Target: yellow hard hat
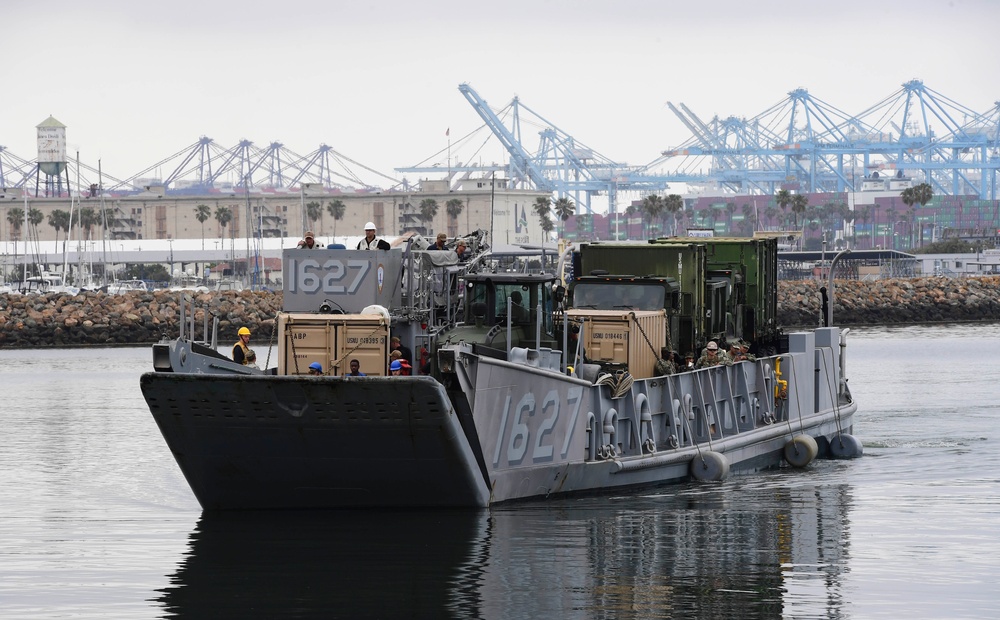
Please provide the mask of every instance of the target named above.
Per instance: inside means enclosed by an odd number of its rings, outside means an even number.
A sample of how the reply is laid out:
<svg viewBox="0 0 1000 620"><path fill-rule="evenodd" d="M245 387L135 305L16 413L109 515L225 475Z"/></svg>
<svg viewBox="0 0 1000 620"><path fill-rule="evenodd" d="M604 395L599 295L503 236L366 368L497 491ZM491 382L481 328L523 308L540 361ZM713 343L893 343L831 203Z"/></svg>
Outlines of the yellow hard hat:
<svg viewBox="0 0 1000 620"><path fill-rule="evenodd" d="M238 330L238 335L241 336L247 335L246 336L252 335L250 331L246 326L242 327Z"/></svg>

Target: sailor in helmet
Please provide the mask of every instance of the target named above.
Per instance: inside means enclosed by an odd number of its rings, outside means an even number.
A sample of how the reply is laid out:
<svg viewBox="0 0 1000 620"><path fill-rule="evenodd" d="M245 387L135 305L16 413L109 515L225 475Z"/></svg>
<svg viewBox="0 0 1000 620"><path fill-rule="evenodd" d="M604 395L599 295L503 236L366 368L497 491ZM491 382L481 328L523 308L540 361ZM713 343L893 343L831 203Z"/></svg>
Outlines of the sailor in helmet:
<svg viewBox="0 0 1000 620"><path fill-rule="evenodd" d="M243 365L248 365L252 351L248 346L251 334L250 330L244 326L238 329L238 341L234 344L232 354L232 359L236 362Z"/></svg>
<svg viewBox="0 0 1000 620"><path fill-rule="evenodd" d="M323 376L323 371L322 364L319 362L312 362L308 368L308 374L314 376Z"/></svg>
<svg viewBox="0 0 1000 620"><path fill-rule="evenodd" d="M356 249L361 250L390 250L390 245L386 241L376 238L376 228L374 222L367 222L365 225L365 238L360 241L359 242Z"/></svg>

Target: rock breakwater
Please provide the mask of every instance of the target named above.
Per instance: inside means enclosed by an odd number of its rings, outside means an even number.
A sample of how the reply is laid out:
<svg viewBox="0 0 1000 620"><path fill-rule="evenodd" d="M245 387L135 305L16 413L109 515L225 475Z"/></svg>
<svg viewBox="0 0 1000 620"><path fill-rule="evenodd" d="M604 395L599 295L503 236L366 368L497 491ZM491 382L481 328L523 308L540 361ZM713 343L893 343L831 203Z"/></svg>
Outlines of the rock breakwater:
<svg viewBox="0 0 1000 620"><path fill-rule="evenodd" d="M837 280L834 284L835 305L833 309L834 323L840 325L903 324L978 321L1000 321L1000 276L977 278L922 277L905 279L888 279L867 281ZM819 324L822 299L819 288L827 284L816 281L779 282L778 323L784 326L811 326Z"/></svg>
<svg viewBox="0 0 1000 620"><path fill-rule="evenodd" d="M135 291L120 295L110 295L100 292L86 292L75 296L51 294L47 295L0 295L0 348L58 347L84 345L130 345L151 344L160 340L163 336L176 337L179 333L181 293L177 291L160 290L151 292ZM244 324L256 333L266 329L269 338L276 313L281 309L282 297L280 293L242 291L210 293L184 293L187 320L194 308L194 324L197 336L202 337L206 312L209 318L209 330L214 318L218 317L220 346L236 340L236 330Z"/></svg>
<svg viewBox="0 0 1000 620"><path fill-rule="evenodd" d="M173 337L179 333L181 292L161 290L152 292L132 292L122 295L88 292L76 296L58 295L0 295L0 348L26 348L89 345L105 346L152 344L164 336ZM887 324L969 321L1000 321L1000 277L968 278L925 277L921 278L866 281L838 280L835 285L834 319L838 325ZM201 337L206 311L210 322L218 317L220 346L235 342L237 329L244 324L255 333L257 342L269 340L275 317L282 304L282 293L241 291L212 293L184 293L188 317L193 306L196 333ZM820 283L815 281L779 282L778 319L783 326L813 326L819 323L821 307Z"/></svg>

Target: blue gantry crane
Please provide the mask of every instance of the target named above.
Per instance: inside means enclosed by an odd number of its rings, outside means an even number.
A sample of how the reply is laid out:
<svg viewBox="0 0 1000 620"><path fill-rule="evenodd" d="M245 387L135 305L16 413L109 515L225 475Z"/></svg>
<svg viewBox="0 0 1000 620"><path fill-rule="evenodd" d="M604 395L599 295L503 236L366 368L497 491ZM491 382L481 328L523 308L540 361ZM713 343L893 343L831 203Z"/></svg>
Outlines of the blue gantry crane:
<svg viewBox="0 0 1000 620"><path fill-rule="evenodd" d="M731 117L704 122L685 106L668 103L670 109L692 133L690 138L646 166L646 170L658 170L670 180L707 185L729 193L772 194L781 187L807 192L859 191L866 180L888 172L896 177L929 182L938 194L960 194L996 199L997 171L1000 164L1000 103L990 113L980 114L931 89L917 79L904 83L901 89L857 115L848 114L800 89L792 90L785 99L750 119Z"/></svg>
<svg viewBox="0 0 1000 620"><path fill-rule="evenodd" d="M113 190L130 189L139 180L167 165L172 165L174 170L160 181L165 186L191 193L205 192L224 184L227 178L232 179L231 187L241 189L253 187L284 188L299 186L306 183L316 183L331 188L353 188L376 189L361 178L359 170L369 172L369 178L382 178L397 186L401 181L385 175L338 152L328 145L322 144L314 151L304 156L292 151L279 142L270 142L266 148L257 147L253 142L244 139L231 148L224 148L203 135L197 142L108 189Z"/></svg>
<svg viewBox="0 0 1000 620"><path fill-rule="evenodd" d="M396 169L397 172L425 174L445 174L450 184L455 184L473 174L487 175L499 172L505 173L510 187L517 189L529 189L571 198L579 212L592 212L592 198L606 195L610 211L614 212L618 194L624 192L654 193L666 190L669 186L665 178L645 171L640 167L616 161L585 145L514 97L506 106L496 111L468 84L462 83L459 90L483 121L483 126L459 139L460 143L476 141L484 126L499 141L508 158L506 164L475 165L469 162L442 167L439 162L430 165L422 164ZM537 127L538 145L532 150L526 143L531 134L523 126ZM440 151L433 158L442 155Z"/></svg>

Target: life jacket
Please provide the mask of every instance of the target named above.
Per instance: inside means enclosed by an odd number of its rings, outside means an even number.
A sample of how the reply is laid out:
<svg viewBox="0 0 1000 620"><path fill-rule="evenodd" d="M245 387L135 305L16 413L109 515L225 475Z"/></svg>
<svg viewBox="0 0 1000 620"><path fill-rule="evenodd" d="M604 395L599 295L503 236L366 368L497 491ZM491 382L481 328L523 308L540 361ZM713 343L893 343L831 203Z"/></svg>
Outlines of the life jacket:
<svg viewBox="0 0 1000 620"><path fill-rule="evenodd" d="M240 340L234 344L234 349L239 346L243 353L243 359L242 364L247 366L250 352L249 347Z"/></svg>

